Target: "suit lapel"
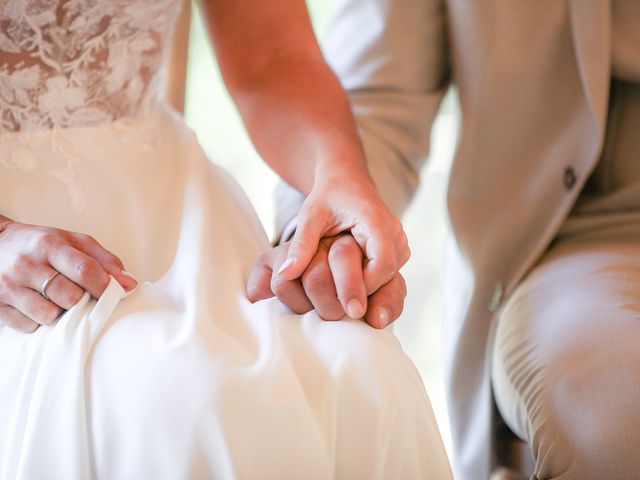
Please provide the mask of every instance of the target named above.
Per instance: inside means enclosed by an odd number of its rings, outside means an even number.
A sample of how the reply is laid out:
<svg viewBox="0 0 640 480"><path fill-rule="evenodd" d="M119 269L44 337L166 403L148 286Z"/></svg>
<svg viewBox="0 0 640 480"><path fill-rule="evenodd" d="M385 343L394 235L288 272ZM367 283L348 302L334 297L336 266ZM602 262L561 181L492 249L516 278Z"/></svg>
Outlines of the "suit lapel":
<svg viewBox="0 0 640 480"><path fill-rule="evenodd" d="M570 16L574 47L583 90L595 119L603 134L607 117L609 88L611 73L611 0L569 0Z"/></svg>

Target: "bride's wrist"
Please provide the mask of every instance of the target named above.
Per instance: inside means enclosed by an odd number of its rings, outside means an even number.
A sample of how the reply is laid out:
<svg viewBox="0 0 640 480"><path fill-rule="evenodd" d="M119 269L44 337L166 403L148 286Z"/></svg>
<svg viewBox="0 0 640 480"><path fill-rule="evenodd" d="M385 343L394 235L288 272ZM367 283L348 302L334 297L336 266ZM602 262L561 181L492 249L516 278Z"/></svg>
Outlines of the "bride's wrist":
<svg viewBox="0 0 640 480"><path fill-rule="evenodd" d="M340 155L333 155L317 162L315 168L313 185L315 186L346 182L373 185L373 181L363 156L356 154L345 153Z"/></svg>
<svg viewBox="0 0 640 480"><path fill-rule="evenodd" d="M375 189L373 180L367 168L357 167L351 167L347 168L341 167L336 168L331 168L317 169L314 179L313 185L313 189L327 187L329 188L341 185L356 186Z"/></svg>

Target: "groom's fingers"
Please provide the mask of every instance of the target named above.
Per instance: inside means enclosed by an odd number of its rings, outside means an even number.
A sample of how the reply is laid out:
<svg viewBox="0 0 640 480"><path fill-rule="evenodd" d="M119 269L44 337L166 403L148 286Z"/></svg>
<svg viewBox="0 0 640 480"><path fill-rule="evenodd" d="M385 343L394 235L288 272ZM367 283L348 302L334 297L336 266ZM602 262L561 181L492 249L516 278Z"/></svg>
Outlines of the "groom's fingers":
<svg viewBox="0 0 640 480"><path fill-rule="evenodd" d="M287 244L277 246L260 255L253 266L247 281L247 297L252 303L276 296L271 287L272 278L274 275L274 271L285 260L288 249Z"/></svg>
<svg viewBox="0 0 640 480"><path fill-rule="evenodd" d="M388 283L382 286L379 290L369 297L369 303L367 312L365 318L368 324L375 328L384 328L397 319L400 315L404 306L404 301L407 293L405 281L401 274L397 273Z"/></svg>
<svg viewBox="0 0 640 480"><path fill-rule="evenodd" d="M329 264L329 249L333 247L334 238L326 238L321 241L318 249L304 273L302 277L302 283L306 293L316 310L319 316L325 320L339 320L345 316L345 311L338 298L335 284Z"/></svg>
<svg viewBox="0 0 640 480"><path fill-rule="evenodd" d="M274 297L270 284L273 271L268 266L261 262L258 262L252 269L249 275L246 288L247 292L247 297L252 303L269 298Z"/></svg>
<svg viewBox="0 0 640 480"><path fill-rule="evenodd" d="M271 282L271 288L277 298L296 314L303 314L312 310L313 306L306 293L299 279L291 280L286 280L278 275L273 275Z"/></svg>
<svg viewBox="0 0 640 480"><path fill-rule="evenodd" d="M363 253L354 238L350 234L339 236L331 246L329 251L328 260L339 301L344 309L351 318L363 318L367 308L367 294L363 274Z"/></svg>

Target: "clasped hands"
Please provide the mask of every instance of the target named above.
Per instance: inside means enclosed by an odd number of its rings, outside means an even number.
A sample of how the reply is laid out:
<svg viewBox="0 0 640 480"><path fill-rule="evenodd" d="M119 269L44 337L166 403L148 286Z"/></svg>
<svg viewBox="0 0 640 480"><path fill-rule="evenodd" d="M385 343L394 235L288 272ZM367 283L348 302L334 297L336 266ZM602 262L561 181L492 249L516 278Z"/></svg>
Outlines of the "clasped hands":
<svg viewBox="0 0 640 480"><path fill-rule="evenodd" d="M372 183L366 182L359 183L346 179L333 179L315 187L305 202L298 216L298 226L292 240L277 246L262 255L254 265L247 283L247 294L250 301L254 302L275 296L295 313L302 314L315 308L319 316L326 320L338 320L346 316L353 318L364 318L369 325L375 328L384 328L398 318L402 311L406 294L405 280L398 270L407 262L410 255L407 239L400 222L381 200Z"/></svg>

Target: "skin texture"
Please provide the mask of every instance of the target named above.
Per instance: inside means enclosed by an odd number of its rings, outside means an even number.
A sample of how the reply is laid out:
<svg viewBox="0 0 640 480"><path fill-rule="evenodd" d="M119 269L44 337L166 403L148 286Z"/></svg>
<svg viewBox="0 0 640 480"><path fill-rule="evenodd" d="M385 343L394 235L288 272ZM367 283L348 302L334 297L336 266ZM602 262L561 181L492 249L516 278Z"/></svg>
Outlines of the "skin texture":
<svg viewBox="0 0 640 480"><path fill-rule="evenodd" d="M286 260L290 242L278 246L262 255L256 263L249 277L247 285L248 298L253 302L276 296L293 311L300 314L305 313L315 308L320 316L326 320L338 320L347 315L354 318L362 316L355 312L349 312L348 302L352 299L357 299L366 294L362 270L363 254L354 238L347 233L332 237L323 238L309 266L300 279L287 280L277 273L282 263ZM402 311L407 291L404 279L400 273L396 273L389 281L369 297L367 310L364 317L368 324L375 328L384 328L398 318Z"/></svg>
<svg viewBox="0 0 640 480"><path fill-rule="evenodd" d="M400 283L397 271L410 258L407 240L401 225L381 199L370 178L347 98L337 79L325 63L313 33L304 0L201 0L202 9L226 85L238 107L251 138L265 161L288 182L307 195L298 220L298 228L282 262L281 250L277 250L278 268L268 281L282 296L290 295L297 310L308 310L313 304L328 318L339 318L346 309L352 317L365 316L374 325L372 308L367 309L368 295ZM84 289L98 298L112 275L129 291L137 282L127 274L120 260L89 236L53 228L13 223L0 233L0 321L24 331L33 331L40 325L49 324L79 299ZM349 232L359 251L345 239L336 243L336 253L320 242L323 237L334 237L342 232ZM55 271L60 272L46 288L51 300L46 300L39 292L42 282ZM338 279L334 290L325 291L320 279ZM288 287L296 284L309 291L286 293ZM8 219L0 215L0 223ZM308 298L304 305L301 295Z"/></svg>
<svg viewBox="0 0 640 480"><path fill-rule="evenodd" d="M33 332L41 325L51 325L63 311L68 309L80 299L86 290L94 297L99 297L107 286L110 274L127 290L133 289L137 283L124 269L122 262L114 255L105 249L94 239L89 236L59 229L11 222L0 234L0 322L24 332ZM48 285L46 290L49 300L39 293L43 281L56 271L60 272ZM9 220L0 215L0 225Z"/></svg>
<svg viewBox="0 0 640 480"><path fill-rule="evenodd" d="M288 247L286 259L280 265L275 284L301 279L304 289L309 285L313 304L330 319L336 315L335 298L325 306L325 291L315 291L313 277L308 272L324 262L315 258L324 253L319 240L349 231L366 259L358 269L365 286L349 289L347 298L339 299L344 309L347 304L353 306L352 317L365 315L369 295L391 282L409 258L407 239L399 221L382 201L370 177L347 97L334 74L325 63L313 32L304 0L202 0L201 5L225 83L238 108L258 152L278 174L307 197L298 216L298 228ZM300 296L292 292L283 295Z"/></svg>

